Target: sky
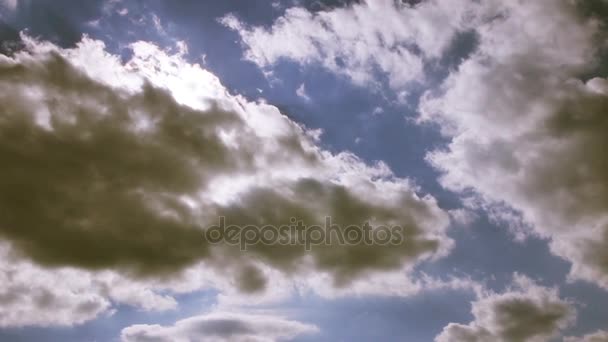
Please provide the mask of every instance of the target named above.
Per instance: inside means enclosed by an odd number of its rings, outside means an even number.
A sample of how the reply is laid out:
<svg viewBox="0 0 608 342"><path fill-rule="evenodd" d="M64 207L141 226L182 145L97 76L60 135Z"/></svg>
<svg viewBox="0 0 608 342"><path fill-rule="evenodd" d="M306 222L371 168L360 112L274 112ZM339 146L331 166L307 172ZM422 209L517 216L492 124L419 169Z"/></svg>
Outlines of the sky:
<svg viewBox="0 0 608 342"><path fill-rule="evenodd" d="M180 342L269 341L608 342L608 64L608 3L604 0L395 0L175 1L95 0L77 3L65 0L0 0L0 341L123 342L175 341Z"/></svg>

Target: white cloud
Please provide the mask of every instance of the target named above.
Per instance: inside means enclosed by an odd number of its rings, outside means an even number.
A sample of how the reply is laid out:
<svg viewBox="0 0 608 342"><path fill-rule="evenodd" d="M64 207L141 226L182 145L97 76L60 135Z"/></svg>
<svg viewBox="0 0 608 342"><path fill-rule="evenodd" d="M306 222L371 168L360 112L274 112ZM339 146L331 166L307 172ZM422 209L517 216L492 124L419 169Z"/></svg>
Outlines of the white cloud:
<svg viewBox="0 0 608 342"><path fill-rule="evenodd" d="M0 248L0 255L3 259L0 263L0 327L10 327L32 325L46 326L51 325L69 325L81 323L96 317L110 308L110 301L94 289L95 285L91 282L91 278L83 277L78 271L67 270L47 271L34 264L19 260L13 255L9 254L9 249L3 244Z"/></svg>
<svg viewBox="0 0 608 342"><path fill-rule="evenodd" d="M318 328L314 326L276 316L253 314L222 312L213 312L208 314L192 317L178 321L173 326L147 325L132 325L122 330L121 338L123 342L144 342L149 341L166 342L220 342L224 341L239 342L253 341L260 342L269 342L290 340L300 335L318 333Z"/></svg>
<svg viewBox="0 0 608 342"><path fill-rule="evenodd" d="M91 272L68 267L46 268L25 259L5 242L1 242L0 248L0 327L39 326L69 326L83 323L104 314L109 315L113 313L113 303L127 304L146 311L163 311L177 308L177 301L168 294L160 294L172 286L144 280L134 280L111 271Z"/></svg>
<svg viewBox="0 0 608 342"><path fill-rule="evenodd" d="M311 101L311 99L308 94L304 83L302 83L296 90L296 95L303 99L304 101L309 102Z"/></svg>
<svg viewBox="0 0 608 342"><path fill-rule="evenodd" d="M220 19L223 24L238 32L246 49L246 58L263 68L267 69L281 59L287 59L302 64L319 63L332 72L345 75L357 84L368 86L376 82L376 70L387 76L393 89L399 89L414 81L423 80L423 65L425 60L439 57L448 46L455 34L473 23L469 20L470 12L477 6L472 2L437 0L426 1L414 6L390 0L368 1L343 8L335 8L314 13L299 7L290 8L268 29L261 27L248 27L231 14Z"/></svg>
<svg viewBox="0 0 608 342"><path fill-rule="evenodd" d="M535 342L548 341L575 320L575 310L569 302L559 298L557 290L539 286L526 277L515 274L513 284L506 292L499 294L492 293L484 295L472 304L473 321L466 325L450 322L436 338L435 342L511 342L518 341Z"/></svg>
<svg viewBox="0 0 608 342"><path fill-rule="evenodd" d="M448 77L440 91L427 94L421 105L422 120L430 120L440 124L444 134L451 138L448 148L432 152L427 159L443 172L442 184L450 189L469 193L474 189L483 206L498 204L492 211L494 217L511 221L516 227L516 234L530 233L549 238L554 253L572 262L571 278L586 279L608 288L608 206L608 172L605 151L607 122L604 108L608 102L607 81L601 78L579 79L578 75L595 65L596 35L599 27L594 21L580 16L573 1L514 1L494 4L495 18L478 27L479 47L475 53Z"/></svg>
<svg viewBox="0 0 608 342"><path fill-rule="evenodd" d="M447 148L428 154L428 160L444 173L441 183L447 188L469 194L473 189L478 198L468 200L488 211L492 219L508 221L516 238L521 240L532 233L550 239L553 253L572 262L571 279L588 279L608 289L608 206L608 187L606 155L602 148L606 143L604 108L608 98L608 81L603 78L579 79L580 74L597 64L596 50L603 43L597 39L600 26L595 20L581 17L577 1L442 1L428 0L413 6L387 1L372 1L313 13L298 7L290 9L269 28L247 26L233 16L223 17L222 22L239 33L246 48L246 57L266 70L283 58L303 64L319 63L331 71L349 76L355 83L368 86L378 80L377 69L388 77L395 92L407 94L407 83L424 78L422 66L443 55L456 33L470 30L475 32L478 43L475 52L450 75L439 90L429 91L422 100L420 120L437 122L451 142ZM411 46L416 46L421 52L414 53Z"/></svg>
<svg viewBox="0 0 608 342"><path fill-rule="evenodd" d="M448 212L452 220L452 222L462 226L468 226L475 222L478 218L478 215L474 211L463 208L448 210Z"/></svg>
<svg viewBox="0 0 608 342"><path fill-rule="evenodd" d="M575 337L571 336L567 337L564 338L563 342L607 342L608 340L608 332L606 331L600 330L593 333L580 337Z"/></svg>

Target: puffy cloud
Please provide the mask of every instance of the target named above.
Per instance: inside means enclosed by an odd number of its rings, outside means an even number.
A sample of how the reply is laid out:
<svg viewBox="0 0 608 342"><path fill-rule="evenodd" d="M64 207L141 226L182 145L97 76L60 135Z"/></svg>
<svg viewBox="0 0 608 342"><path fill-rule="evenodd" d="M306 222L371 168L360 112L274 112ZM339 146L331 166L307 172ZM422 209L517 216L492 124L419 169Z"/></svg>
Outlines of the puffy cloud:
<svg viewBox="0 0 608 342"><path fill-rule="evenodd" d="M425 58L440 56L456 32L474 28L480 44L474 56L462 64L446 81L440 94L429 93L422 106L423 118L440 123L444 133L454 138L447 151L437 151L429 156L429 161L445 172L442 183L453 190L475 189L485 200L505 203L523 213L524 222L519 223L519 237L527 225L533 225L537 234L553 238L552 248L556 254L574 262L571 275L608 285L605 250L606 232L606 159L600 148L605 142L602 108L605 104L606 80L599 78L586 81L575 79L579 73L594 62L596 23L577 15L576 1L529 2L519 1L508 3L494 1L468 2L425 1L413 6L386 1L365 3L313 13L300 8L292 8L269 29L259 27L249 28L230 15L222 19L225 24L239 32L247 49L246 57L262 67L269 67L283 57L301 63L318 62L337 73L346 73L357 83L366 84L375 78L372 69L377 68L387 73L394 87L399 89L410 80L420 78ZM494 218L513 219L518 215L510 211L492 208L491 213ZM418 46L421 53L401 53L391 45ZM388 59L398 61L399 71L392 67Z"/></svg>
<svg viewBox="0 0 608 342"><path fill-rule="evenodd" d="M249 27L232 15L222 17L221 22L239 33L246 48L246 58L266 69L281 59L288 59L302 64L319 63L332 72L345 75L357 84L368 85L375 82L377 70L388 77L391 86L398 89L413 81L417 81L423 78L423 68L424 60L440 57L457 32L464 30L472 23L469 19L471 12L477 5L473 2L434 0L422 2L414 6L403 2L388 0L381 1L366 1L346 7L339 7L313 13L301 7L290 8L270 28L256 27Z"/></svg>
<svg viewBox="0 0 608 342"><path fill-rule="evenodd" d="M335 287L333 273L316 270L312 266L293 274L288 274L261 262L255 262L245 267L237 280L232 279L232 273L227 269L210 269L205 262L199 262L170 277L158 278L135 278L113 271L91 271L66 267L45 268L19 257L8 244L2 243L0 251L0 302L0 327L26 326L75 325L114 312L116 304L128 305L142 311L162 311L179 309L174 295L205 290L217 290L217 308L232 311L256 305L277 304L294 296L316 295L330 299L341 297L380 296L412 296L424 291L442 290L469 291L482 292L482 286L472 280L453 278L445 281L426 276L412 279L407 268L393 271L377 271L353 280L347 286ZM242 277L252 277L268 279L264 290L251 293L243 292Z"/></svg>
<svg viewBox="0 0 608 342"><path fill-rule="evenodd" d="M435 151L427 157L430 162L445 173L441 183L450 189L463 192L473 189L493 218L511 221L518 237L528 234L532 225L536 234L552 239L551 247L556 254L573 262L572 276L594 281L608 288L607 247L608 235L606 159L601 147L606 145L604 111L608 86L604 78L578 79L583 70L595 64L596 36L599 27L596 21L578 15L580 3L575 1L502 2L488 0L484 1L423 1L414 6L392 2L369 2L313 13L301 8L291 8L269 28L248 27L232 16L224 17L221 22L239 32L247 49L246 57L262 67L269 67L283 57L301 63L318 62L333 71L346 74L357 83L366 84L375 79L374 68L385 72L397 91L410 81L422 77L422 65L431 58L441 56L457 32L472 30L477 34L478 46L474 54L447 78L440 92L430 91L421 105L422 119L439 123L444 133L453 138L447 149ZM406 52L391 47L400 45Z"/></svg>
<svg viewBox="0 0 608 342"><path fill-rule="evenodd" d="M312 325L290 320L280 317L265 315L222 312L214 312L208 314L192 317L178 321L173 326L147 325L133 325L122 330L121 338L123 342L170 341L183 342L198 341L202 342L243 341L250 341L267 342L289 340L303 334L317 333L318 328Z"/></svg>
<svg viewBox="0 0 608 342"><path fill-rule="evenodd" d="M263 68L270 67L282 58L304 64L316 62L335 72L346 74L356 83L369 84L376 79L375 69L384 72L397 92L409 82L423 77L423 65L442 55L457 32L474 31L478 45L473 54L446 79L440 90L429 90L421 103L421 121L431 121L439 124L443 133L452 139L448 147L429 154L427 159L443 173L442 182L447 188L469 194L473 191L476 195L471 202L484 207L493 219L509 221L518 239L531 233L551 239L551 248L554 253L572 262L571 277L593 281L608 289L608 207L608 163L602 149L606 144L606 107L608 82L605 78L580 77L599 62L595 54L601 45L600 25L595 19L581 16L582 1L438 1L430 0L411 5L387 1L367 2L313 13L301 8L291 8L269 28L247 26L231 15L221 21L239 33L246 48L246 57Z"/></svg>
<svg viewBox="0 0 608 342"><path fill-rule="evenodd" d="M240 308L255 305L277 303L289 298L295 294L299 297L304 297L312 295L327 299L348 298L383 297L407 297L434 291L451 291L477 293L483 292L483 285L469 278L453 277L441 279L423 274L413 278L410 274L410 270L406 268L393 271L378 271L369 273L367 278L358 278L352 281L346 286L335 286L331 272L309 271L304 271L294 275L286 276L266 267L257 265L272 281L264 292L244 293L233 285L225 281L221 282L222 293L218 297L218 306L222 308Z"/></svg>
<svg viewBox="0 0 608 342"><path fill-rule="evenodd" d="M444 149L431 153L427 159L443 172L442 182L447 188L465 193L476 192L476 201L484 206L498 204L491 210L494 217L507 219L517 226L518 234L532 233L551 239L551 248L554 253L572 262L571 277L590 280L608 288L608 177L608 160L602 148L608 143L605 132L608 124L605 108L608 101L608 81L602 78L579 78L597 63L595 56L599 26L594 20L579 15L576 1L514 1L494 6L495 18L478 27L479 47L475 53L448 77L439 92L428 92L421 106L422 120L430 120L440 124L444 133L451 138L451 143Z"/></svg>
<svg viewBox="0 0 608 342"><path fill-rule="evenodd" d="M171 296L159 293L170 286L141 281L135 281L110 271L99 272L95 273L68 267L48 269L19 257L6 242L1 242L0 247L0 304L0 327L29 326L44 326L57 325L68 326L81 323L95 318L102 314L113 314L112 303L121 303L137 307L146 311L159 311L177 308L177 303Z"/></svg>
<svg viewBox="0 0 608 342"><path fill-rule="evenodd" d="M192 196L205 185L210 173L221 172L247 160L247 152L233 153L221 143L219 128L238 124L239 119L235 113L212 110L205 115L177 103L165 92L146 84L137 95L123 94L118 90L94 81L75 68L63 57L55 52L42 56L19 56L16 61L5 59L0 68L2 96L1 157L5 165L0 172L1 207L8 212L0 224L3 235L25 253L39 262L50 264L69 264L91 268L111 267L120 264L132 265L144 272L175 268L192 262L208 253L192 215L180 197Z"/></svg>
<svg viewBox="0 0 608 342"><path fill-rule="evenodd" d="M92 287L94 287L89 278L81 277L78 271L64 270L56 272L49 272L31 263L15 259L9 252L7 246L2 246L0 253L2 260L0 264L0 327L34 325L68 325L81 323L94 318L109 309L111 302Z"/></svg>
<svg viewBox="0 0 608 342"><path fill-rule="evenodd" d="M472 303L473 321L466 325L451 323L444 328L441 334L436 337L435 342L511 342L524 341L529 342L548 341L562 329L569 325L575 319L575 312L570 303L558 297L557 290L539 286L527 278L516 274L512 286L505 292L500 294L490 293Z"/></svg>
<svg viewBox="0 0 608 342"><path fill-rule="evenodd" d="M608 332L601 330L598 331L590 334L585 335L582 337L574 337L570 336L564 338L564 342L604 342L608 341Z"/></svg>
<svg viewBox="0 0 608 342"><path fill-rule="evenodd" d="M65 320L65 324L81 322L107 310L111 301L138 306L144 309L172 309L176 304L169 294L209 288L267 295L268 277L283 277L287 283L315 276L325 277L325 286L347 289L353 283L361 284L366 275L408 271L421 260L445 256L453 242L444 234L450 219L431 196L418 196L418 189L407 180L398 178L382 163L369 166L350 153L333 154L314 145L315 132L308 132L281 114L276 107L230 95L215 76L177 55L170 55L150 43L134 43L132 59L125 63L106 51L101 42L85 38L74 49L64 49L23 36L27 48L11 57L0 56L0 157L4 163L0 173L0 210L6 213L0 220L0 235L15 258L46 275L58 270L92 285L90 292L65 289L79 298L65 304L69 310L92 298L87 315ZM323 225L327 216L343 228L351 224L400 225L405 228L400 245L339 244L335 239L330 246L315 246L308 253L302 245L251 245L246 252L228 244L210 245L203 237L205 229L218 222L218 216L225 216L227 223L244 225L289 224L292 216L306 223ZM52 318L42 323L34 320L11 324L53 324ZM3 276L9 279L11 272L5 266ZM402 272L399 281L408 278ZM315 289L320 286L297 286Z"/></svg>
<svg viewBox="0 0 608 342"><path fill-rule="evenodd" d="M462 226L469 226L478 219L478 215L474 212L465 208L459 208L457 209L447 210L454 224Z"/></svg>

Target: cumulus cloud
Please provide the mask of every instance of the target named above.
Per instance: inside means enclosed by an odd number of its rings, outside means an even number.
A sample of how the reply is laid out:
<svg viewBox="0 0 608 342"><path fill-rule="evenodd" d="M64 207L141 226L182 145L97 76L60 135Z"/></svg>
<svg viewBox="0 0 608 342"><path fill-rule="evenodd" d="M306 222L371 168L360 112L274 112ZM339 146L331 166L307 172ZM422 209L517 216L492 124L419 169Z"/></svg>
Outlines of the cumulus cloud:
<svg viewBox="0 0 608 342"><path fill-rule="evenodd" d="M409 81L422 78L422 66L442 54L455 34L468 30L475 31L478 43L475 53L448 77L439 91L429 91L421 103L421 119L438 123L444 134L453 139L448 147L430 154L427 159L444 173L442 183L449 189L466 192L472 189L479 195L474 201L488 210L494 219L509 221L518 239L532 233L551 239L551 248L554 253L572 262L572 278L588 279L608 288L607 248L608 240L608 187L606 154L601 150L606 144L604 108L607 100L608 82L605 78L579 78L597 62L596 51L601 42L596 40L600 27L594 19L579 15L580 5L577 1L516 1L505 3L490 1L425 1L413 6L387 1L364 3L312 13L302 8L291 8L269 28L248 27L233 16L224 17L221 22L239 32L246 48L246 58L267 69L282 58L304 64L316 62L337 73L346 73L355 83L368 84L377 78L374 68L387 74L395 90L401 90Z"/></svg>
<svg viewBox="0 0 608 342"><path fill-rule="evenodd" d="M148 309L166 309L176 306L173 298L157 294L164 291L186 292L208 287L245 292L258 292L269 286L269 275L293 277L297 274L323 275L331 285L345 288L372 273L407 271L421 260L445 255L453 242L444 234L450 219L431 196L418 196L418 189L407 180L395 177L385 164L367 165L350 153L333 154L315 146L314 135L282 115L276 107L229 94L214 75L146 42L133 43L133 58L126 63L106 51L101 42L85 38L74 49L64 49L23 36L26 48L12 57L0 56L0 157L4 162L0 174L0 210L6 213L0 220L0 235L14 257L42 269L67 269L94 282L103 279L90 295L98 305L90 309L89 319L108 308L107 299ZM210 245L203 237L204 230L217 222L220 215L230 223L244 225L289 224L292 216L308 224L323 224L327 215L343 228L351 224L396 225L404 226L403 243L395 245L341 245L319 246L308 253L301 245L252 245L247 252L226 244ZM80 299L69 306L78 307Z"/></svg>
<svg viewBox="0 0 608 342"><path fill-rule="evenodd" d="M422 120L437 122L451 141L447 148L430 153L428 160L443 172L442 182L447 188L468 193L472 190L478 194L476 201L483 206L493 203L507 209L491 209L495 217L505 218L516 226L519 233L532 233L550 239L552 252L572 262L571 277L593 281L608 288L608 206L608 161L603 149L606 144L608 82L605 78L580 77L596 64L596 50L600 43L596 39L601 30L595 20L580 16L576 1L515 1L494 6L495 18L478 27L479 46L475 53L447 78L441 90L427 93L421 105Z"/></svg>
<svg viewBox="0 0 608 342"><path fill-rule="evenodd" d="M184 342L213 342L232 341L236 342L243 341L269 342L290 340L300 335L318 333L318 328L312 325L286 319L281 317L265 315L221 312L214 312L204 315L191 317L178 321L173 326L147 325L132 325L122 330L121 337L123 342L167 341Z"/></svg>
<svg viewBox="0 0 608 342"><path fill-rule="evenodd" d="M469 14L477 5L473 2L463 2L439 0L424 1L416 5L390 0L366 1L346 7L338 7L313 13L301 7L289 8L282 17L278 18L270 28L258 27L249 27L231 14L220 19L223 24L238 32L246 49L246 58L266 70L281 59L287 59L302 64L319 63L332 72L346 76L359 85L367 85L375 83L377 71L387 76L392 87L398 89L414 81L423 79L423 61L440 57L442 53L449 45L455 34L464 30L472 23L469 19Z"/></svg>
<svg viewBox="0 0 608 342"><path fill-rule="evenodd" d="M49 269L19 257L8 243L2 241L0 248L0 327L41 326L69 326L86 322L103 314L110 315L114 312L113 303L119 303L129 305L145 311L159 311L175 309L177 305L176 300L166 293L168 289L179 291L175 286L146 281L135 281L112 271L91 272L68 267Z"/></svg>
<svg viewBox="0 0 608 342"><path fill-rule="evenodd" d="M180 199L205 186L208 173L222 171L244 160L221 145L218 127L228 128L239 120L234 113L213 110L206 115L176 103L168 93L145 84L140 94L129 95L94 81L75 68L57 52L43 56L21 56L15 61L5 59L0 68L2 94L1 155L6 167L2 168L0 186L4 195L0 200L0 206L10 213L1 221L2 234L26 254L41 263L54 264L69 264L91 268L111 267L122 263L133 265L146 272L164 268L171 269L202 257L207 253L190 212Z"/></svg>
<svg viewBox="0 0 608 342"><path fill-rule="evenodd" d="M421 121L432 121L439 124L444 134L453 139L448 147L430 154L427 159L445 174L441 181L447 188L468 193L472 188L479 196L473 201L485 208L493 219L509 221L518 239L532 233L551 239L551 248L554 253L572 262L572 277L586 279L608 288L607 248L608 240L607 208L608 188L606 155L601 148L606 145L604 109L606 105L608 82L605 78L579 78L597 62L596 50L603 43L597 40L600 27L594 19L579 15L582 4L576 1L516 1L505 3L493 1L430 1L413 5L396 3L392 1L368 2L313 13L298 7L290 9L269 28L248 27L233 16L223 17L222 22L239 33L246 48L246 58L267 69L282 58L304 64L316 62L335 72L347 74L355 83L368 84L377 78L376 69L386 73L396 91L401 91L408 82L421 78L424 64L441 55L457 33L470 30L476 34L478 45L473 55L448 77L439 91L429 91L421 103Z"/></svg>
<svg viewBox="0 0 608 342"><path fill-rule="evenodd" d="M469 226L478 219L478 215L474 212L465 208L459 208L457 209L447 210L454 224L462 226Z"/></svg>
<svg viewBox="0 0 608 342"><path fill-rule="evenodd" d="M451 141L447 148L429 153L428 161L443 172L442 184L452 190L477 195L468 202L488 211L492 219L508 221L517 239L533 233L550 239L552 252L572 262L571 277L595 282L608 289L608 207L608 163L602 147L606 145L606 111L608 81L601 77L589 77L591 69L598 63L597 50L604 44L599 39L601 26L595 19L581 16L582 1L443 1L429 0L413 5L389 1L365 2L313 13L300 7L291 8L270 27L248 27L233 16L223 17L222 22L239 33L246 48L246 57L263 68L269 68L283 58L303 64L318 63L335 72L345 74L356 83L368 85L378 79L377 69L387 75L394 90L400 93L410 81L423 78L423 67L442 55L459 32L473 31L477 42L475 50L444 82L441 88L428 91L420 105L421 121L436 122Z"/></svg>
<svg viewBox="0 0 608 342"><path fill-rule="evenodd" d="M35 325L69 325L81 323L94 318L109 309L110 301L94 289L90 279L81 276L75 271L48 272L31 263L20 260L16 260L10 255L8 247L3 245L0 254L3 260L0 264L0 327Z"/></svg>
<svg viewBox="0 0 608 342"><path fill-rule="evenodd" d="M567 337L564 338L564 342L604 342L608 341L608 332L601 330L600 330L593 333L585 335L581 337L575 337L571 336Z"/></svg>
<svg viewBox="0 0 608 342"><path fill-rule="evenodd" d="M436 342L525 342L531 342L548 341L560 331L572 323L575 317L575 312L570 303L558 297L557 290L537 285L528 278L516 274L512 285L506 292L499 294L493 293L487 294L472 303L472 313L475 319L468 324L449 323L435 339Z"/></svg>

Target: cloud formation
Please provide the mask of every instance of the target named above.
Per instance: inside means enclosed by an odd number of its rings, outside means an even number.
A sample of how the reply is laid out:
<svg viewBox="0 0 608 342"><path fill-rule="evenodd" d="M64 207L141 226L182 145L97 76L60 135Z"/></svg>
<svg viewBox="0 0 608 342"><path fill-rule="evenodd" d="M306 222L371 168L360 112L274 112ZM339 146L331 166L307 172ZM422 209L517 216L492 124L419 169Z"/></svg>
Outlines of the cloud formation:
<svg viewBox="0 0 608 342"><path fill-rule="evenodd" d="M478 196L472 201L488 210L492 217L509 221L519 238L531 233L550 239L552 252L572 262L571 277L593 281L608 289L608 214L608 173L606 156L601 147L606 145L606 118L604 114L608 96L608 80L586 76L598 62L597 53L602 44L597 39L601 29L597 20L581 15L583 4L575 1L517 1L506 3L491 1L427 1L411 5L387 1L364 3L312 13L302 8L291 8L269 28L248 27L230 15L221 20L224 24L238 31L246 48L246 58L267 69L283 57L302 64L319 63L338 73L346 73L355 83L366 84L378 78L375 68L385 73L396 91L402 91L409 81L423 77L423 65L428 65L434 57L440 57L457 33L473 31L477 38L476 50L444 82L441 89L428 91L420 105L421 121L437 123L451 142L448 147L428 154L428 161L443 172L442 184L449 189L469 194L472 189ZM291 44L277 44L287 40Z"/></svg>
<svg viewBox="0 0 608 342"><path fill-rule="evenodd" d="M474 200L486 207L491 202L490 209L496 217L508 218L521 236L531 233L550 239L552 252L572 262L571 277L592 281L608 289L608 224L608 160L603 150L606 143L608 83L604 78L579 76L591 72L597 61L598 36L600 28L596 20L581 16L575 1L546 1L526 2L520 1L496 6L497 18L477 28L479 45L475 53L447 78L440 91L428 92L421 106L422 119L438 123L451 142L447 148L430 153L428 160L444 173L441 182L447 188L465 193L472 190L479 195ZM513 214L499 208L505 204L520 213L520 219L513 221Z"/></svg>
<svg viewBox="0 0 608 342"><path fill-rule="evenodd" d="M608 332L601 330L600 330L593 333L585 335L581 337L572 337L574 336L565 337L563 342L604 342L608 341Z"/></svg>
<svg viewBox="0 0 608 342"><path fill-rule="evenodd" d="M500 294L490 293L472 303L472 313L475 319L468 324L449 323L435 339L436 342L531 342L548 341L560 331L572 323L575 317L575 312L570 303L558 297L557 290L539 286L527 278L516 274L511 288Z"/></svg>
<svg viewBox="0 0 608 342"><path fill-rule="evenodd" d="M41 270L66 269L94 283L105 276L124 283L122 287L105 280L90 295L97 304L88 314L64 322L78 323L108 309L107 299L151 309L164 309L176 306L173 298L158 295L156 291L188 292L210 287L249 293L264 291L270 276L320 275L334 286L346 288L372 273L407 271L421 260L445 256L453 242L444 234L450 219L431 196L418 196L419 189L405 179L396 178L384 164L367 165L350 153L333 154L316 147L314 134L295 124L272 106L229 94L214 75L146 42L133 43L133 57L124 64L119 57L106 52L103 43L85 37L74 49L64 49L23 36L26 48L12 57L0 56L0 157L4 161L0 174L0 209L8 214L0 218L0 235L13 257ZM343 228L350 224L401 225L407 229L402 244L389 246L343 245L320 246L307 253L302 246L254 245L245 253L235 246L207 244L203 236L204 229L216 223L220 215L230 223L243 225L288 224L293 216L309 224L323 224L327 215ZM132 295L137 292L149 294L148 300ZM107 291L114 286L125 290ZM53 318L40 324L53 324ZM33 320L22 324L39 324Z"/></svg>
<svg viewBox="0 0 608 342"><path fill-rule="evenodd" d="M178 321L173 326L147 325L133 325L123 329L121 335L121 341L126 342L147 342L151 341L160 342L168 341L183 342L220 342L224 341L243 342L247 341L268 342L290 340L302 334L312 334L318 332L318 328L312 325L273 316L263 315L221 312L213 312L213 313L192 317Z"/></svg>
<svg viewBox="0 0 608 342"><path fill-rule="evenodd" d="M90 272L67 267L48 269L18 256L6 242L1 242L0 250L0 327L45 326L70 326L83 323L103 315L110 315L114 313L113 304L118 303L132 306L144 311L161 311L174 309L178 306L176 300L167 294L167 290L178 293L180 288L174 285L134 280L111 271L97 272Z"/></svg>
<svg viewBox="0 0 608 342"><path fill-rule="evenodd" d="M399 89L413 81L421 81L424 77L423 69L425 61L439 58L457 33L463 31L472 24L468 15L476 5L472 2L463 2L440 0L425 1L416 5L390 0L366 1L346 7L341 7L315 12L299 7L290 8L269 28L247 26L231 14L220 19L223 24L239 33L246 50L245 57L266 70L282 59L290 60L302 64L319 63L332 72L347 76L356 84L368 86L376 82L378 71L387 77L392 88Z"/></svg>
<svg viewBox="0 0 608 342"><path fill-rule="evenodd" d="M269 28L248 27L232 16L223 17L222 22L239 33L246 48L246 58L267 69L282 58L303 64L318 63L337 73L346 73L356 84L367 84L378 79L377 69L387 75L395 91L402 92L409 81L423 78L423 67L443 55L450 43L459 32L474 32L477 43L473 53L452 72L440 88L429 90L420 103L420 122L434 122L451 141L447 147L430 153L427 160L444 174L440 181L447 188L474 197L466 199L474 206L483 206L493 218L509 222L518 238L533 234L550 239L552 252L572 263L571 278L588 280L608 288L608 192L608 162L603 149L607 142L605 109L608 98L608 81L601 77L590 77L599 61L597 54L603 43L599 39L602 27L597 19L582 14L585 4L575 1L441 1L429 0L413 5L390 1L368 2L313 13L301 8L291 8Z"/></svg>
<svg viewBox="0 0 608 342"><path fill-rule="evenodd" d="M0 327L8 327L34 325L44 326L51 325L69 325L82 323L96 317L103 312L107 311L111 305L107 297L92 289L92 284L89 278L83 277L77 272L64 271L54 272L46 272L39 267L27 262L14 260L7 252L7 248L2 248L1 254L3 258L0 268Z"/></svg>

